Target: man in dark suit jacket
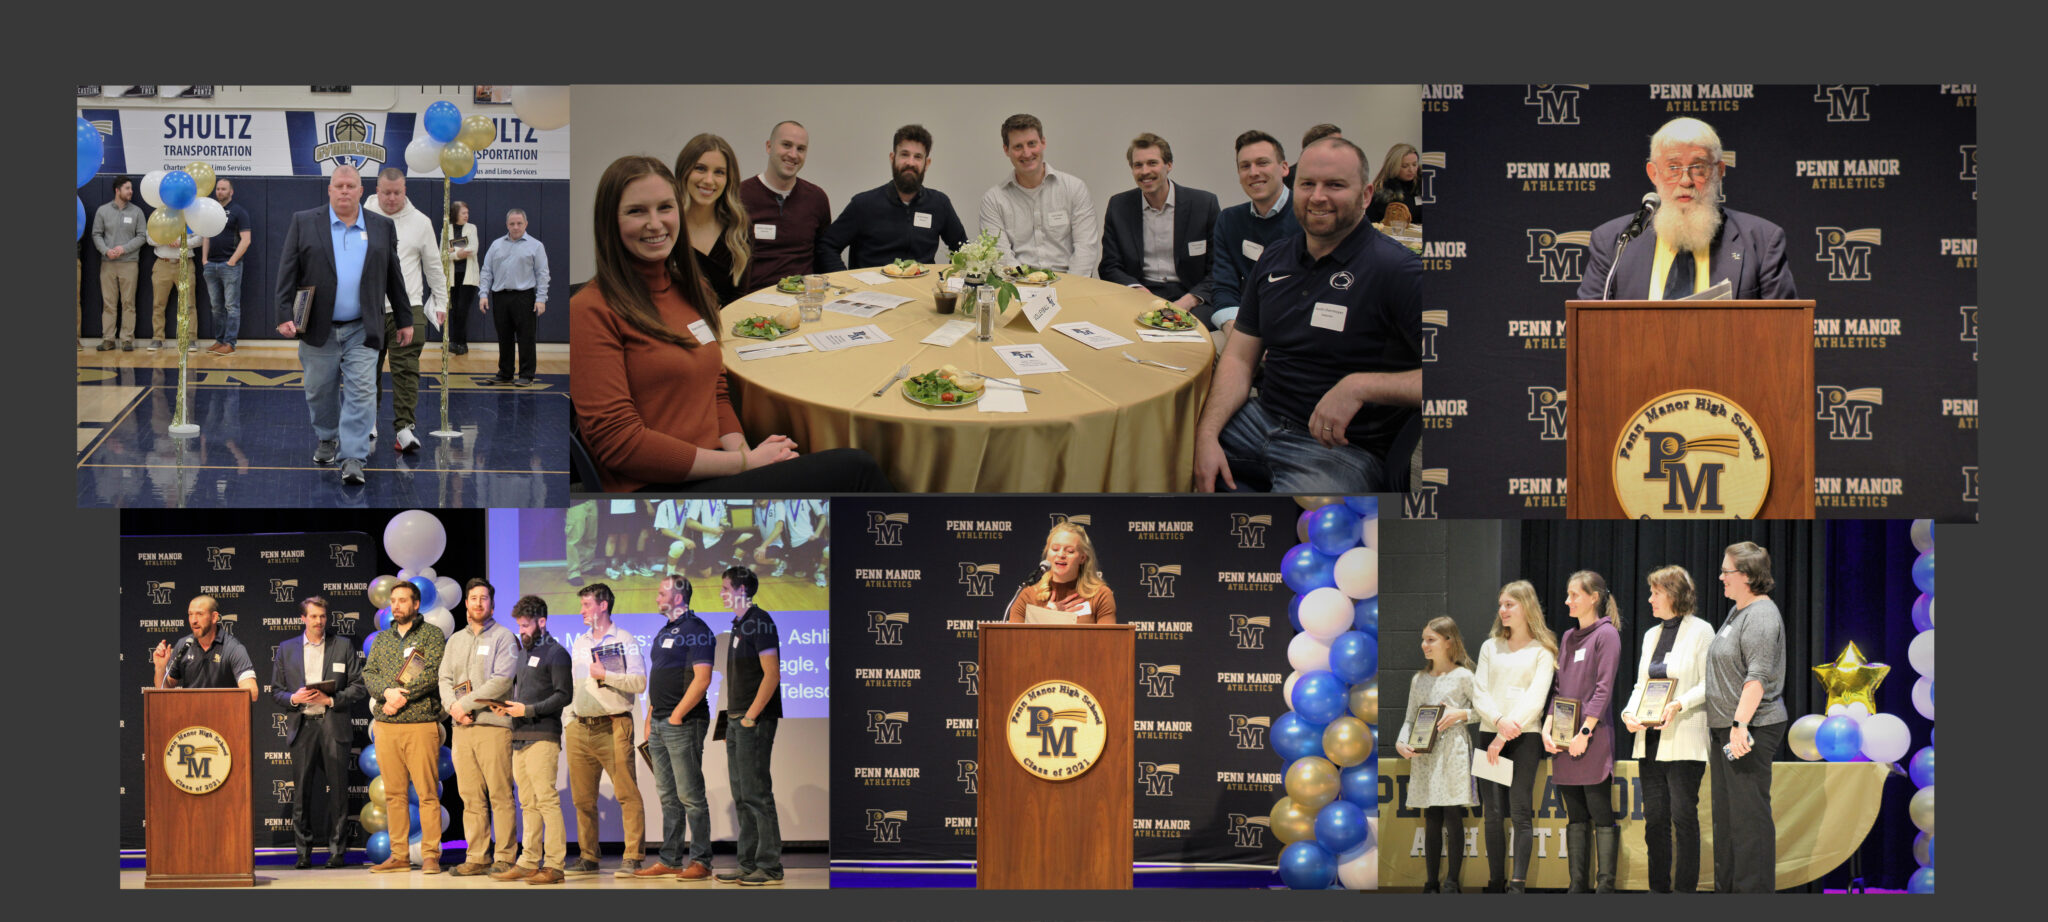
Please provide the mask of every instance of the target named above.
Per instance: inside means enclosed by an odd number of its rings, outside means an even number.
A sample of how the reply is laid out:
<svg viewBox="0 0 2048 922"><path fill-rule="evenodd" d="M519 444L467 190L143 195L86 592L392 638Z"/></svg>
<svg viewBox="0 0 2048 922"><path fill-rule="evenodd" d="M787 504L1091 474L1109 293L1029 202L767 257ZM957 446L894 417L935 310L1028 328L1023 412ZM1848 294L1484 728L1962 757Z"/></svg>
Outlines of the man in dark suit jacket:
<svg viewBox="0 0 2048 922"><path fill-rule="evenodd" d="M412 339L411 305L398 258L395 224L388 217L360 208L361 179L354 167L336 166L328 187L329 206L295 213L289 226L277 279L276 297L284 318L278 327L280 335L299 338L305 391L318 443L313 461L326 465L340 458L343 483L361 484L378 402L376 364L384 329L384 304L387 298L396 324L395 346L406 346ZM314 289L303 329L293 319L293 303L299 289Z"/></svg>
<svg viewBox="0 0 2048 922"><path fill-rule="evenodd" d="M1221 207L1215 194L1171 183L1172 155L1169 143L1153 133L1140 134L1126 150L1137 188L1113 195L1107 208L1099 276L1104 280L1144 288L1182 310L1194 313L1206 324L1211 321L1209 238ZM1147 237L1147 229L1163 230L1168 221L1171 225L1171 241ZM1148 250L1167 257L1147 265Z"/></svg>
<svg viewBox="0 0 2048 922"><path fill-rule="evenodd" d="M273 661L272 693L279 706L285 709L286 742L292 754L294 792L292 814L298 869L309 867L312 842L312 803L317 790L313 781L317 770L327 787L329 868L342 868L347 842L349 768L353 728L349 713L367 699L360 654L349 641L327 635L329 616L327 600L316 595L301 600L303 633L280 643ZM334 682L332 693L312 687L321 682Z"/></svg>
<svg viewBox="0 0 2048 922"><path fill-rule="evenodd" d="M1576 296L1582 300L1628 300L1681 298L1728 280L1735 299L1797 299L1796 287L1787 264L1785 236L1781 227L1760 217L1719 207L1724 168L1719 137L1707 123L1690 117L1671 120L1653 136L1646 172L1662 200L1653 224L1627 245L1616 265L1617 237L1623 233L1634 215L1618 217L1597 227L1590 242L1591 259ZM1707 253L1708 274L1700 276L1697 253Z"/></svg>

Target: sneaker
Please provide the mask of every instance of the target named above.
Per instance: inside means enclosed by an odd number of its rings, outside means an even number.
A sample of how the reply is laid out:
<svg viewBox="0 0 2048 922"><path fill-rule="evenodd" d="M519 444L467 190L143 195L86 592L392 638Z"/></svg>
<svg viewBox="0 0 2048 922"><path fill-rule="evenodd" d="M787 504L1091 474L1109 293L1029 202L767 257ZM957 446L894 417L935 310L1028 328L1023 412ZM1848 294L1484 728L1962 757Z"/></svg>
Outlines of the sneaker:
<svg viewBox="0 0 2048 922"><path fill-rule="evenodd" d="M332 464L338 456L338 440L329 439L320 441L313 456L313 461L317 464Z"/></svg>
<svg viewBox="0 0 2048 922"><path fill-rule="evenodd" d="M192 352L201 351L196 339L187 344L187 351Z"/></svg>
<svg viewBox="0 0 2048 922"><path fill-rule="evenodd" d="M122 351L127 352L132 352L135 348L134 340L123 340L121 344Z"/></svg>
<svg viewBox="0 0 2048 922"><path fill-rule="evenodd" d="M670 876L677 873L677 869L668 866L659 860L655 859L639 863L643 866L629 872L624 867L614 876L648 879L659 877Z"/></svg>
<svg viewBox="0 0 2048 922"><path fill-rule="evenodd" d="M738 884L747 873L736 869L728 872L719 872L714 875L714 881L718 884Z"/></svg>
<svg viewBox="0 0 2048 922"><path fill-rule="evenodd" d="M621 578L622 574L618 567L614 566L607 566L604 571L608 579L617 580Z"/></svg>
<svg viewBox="0 0 2048 922"><path fill-rule="evenodd" d="M630 878L637 876L637 872L641 869L644 863L643 859L624 859L614 874L615 877Z"/></svg>
<svg viewBox="0 0 2048 922"><path fill-rule="evenodd" d="M779 876L770 876L765 870L757 870L740 878L737 882L740 886L749 887L779 887L783 885L783 878Z"/></svg>
<svg viewBox="0 0 2048 922"><path fill-rule="evenodd" d="M710 883L712 876L712 871L706 864L700 861L691 861L689 866L676 873L676 879L681 882L690 883Z"/></svg>
<svg viewBox="0 0 2048 922"><path fill-rule="evenodd" d="M513 386L513 381L509 378L490 377L482 380L478 382L480 386Z"/></svg>
<svg viewBox="0 0 2048 922"><path fill-rule="evenodd" d="M533 376L520 376L516 381L516 386L523 387L530 387L535 385L535 380Z"/></svg>
<svg viewBox="0 0 2048 922"><path fill-rule="evenodd" d="M217 342L205 350L208 353L219 356L226 356L234 354L235 350L234 346L224 343Z"/></svg>
<svg viewBox="0 0 2048 922"><path fill-rule="evenodd" d="M449 345L448 350L450 354L459 356L467 354L469 348L464 344L457 343Z"/></svg>
<svg viewBox="0 0 2048 922"><path fill-rule="evenodd" d="M488 873L488 867L484 865L465 862L452 869L451 876L459 877L480 876Z"/></svg>
<svg viewBox="0 0 2048 922"><path fill-rule="evenodd" d="M413 427L409 426L398 430L394 442L394 448L401 452L414 451L419 447L420 443L413 433Z"/></svg>
<svg viewBox="0 0 2048 922"><path fill-rule="evenodd" d="M99 343L95 350L100 352L111 351L116 348L115 342L110 339L102 339Z"/></svg>
<svg viewBox="0 0 2048 922"><path fill-rule="evenodd" d="M365 477L362 459L352 459L344 459L341 464L341 481L348 485L360 485L365 483Z"/></svg>
<svg viewBox="0 0 2048 922"><path fill-rule="evenodd" d="M370 867L371 873L383 873L406 872L411 870L411 864L405 856L399 855L393 855L383 862Z"/></svg>
<svg viewBox="0 0 2048 922"><path fill-rule="evenodd" d="M148 350L154 352L163 350L163 341L160 339L153 339L149 345Z"/></svg>
<svg viewBox="0 0 2048 922"><path fill-rule="evenodd" d="M772 577L779 577L784 575L788 569L788 563L786 559L779 559L770 575Z"/></svg>
<svg viewBox="0 0 2048 922"><path fill-rule="evenodd" d="M538 869L528 868L522 866L514 865L507 870L490 874L490 880L505 882L520 880L528 880L539 874Z"/></svg>
<svg viewBox="0 0 2048 922"><path fill-rule="evenodd" d="M567 874L575 875L595 873L600 870L599 862L588 859L581 859L568 865L565 870Z"/></svg>
<svg viewBox="0 0 2048 922"><path fill-rule="evenodd" d="M369 440L373 443L378 439L378 430L373 426L368 435Z"/></svg>
<svg viewBox="0 0 2048 922"><path fill-rule="evenodd" d="M507 872L515 867L514 863L500 860L502 861L495 861L488 869L488 873L494 875Z"/></svg>
<svg viewBox="0 0 2048 922"><path fill-rule="evenodd" d="M828 586L827 571L821 568L815 573L814 580L814 585L821 588L825 588Z"/></svg>
<svg viewBox="0 0 2048 922"><path fill-rule="evenodd" d="M564 883L564 871L556 868L543 868L525 879L529 885L558 885Z"/></svg>

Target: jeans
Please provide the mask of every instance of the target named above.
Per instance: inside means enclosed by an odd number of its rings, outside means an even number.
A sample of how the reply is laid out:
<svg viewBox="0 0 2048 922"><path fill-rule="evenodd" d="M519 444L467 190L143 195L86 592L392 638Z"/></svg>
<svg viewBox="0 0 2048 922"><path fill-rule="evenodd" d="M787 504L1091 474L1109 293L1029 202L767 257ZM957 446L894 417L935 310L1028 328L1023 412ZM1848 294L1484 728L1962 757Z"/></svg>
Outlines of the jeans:
<svg viewBox="0 0 2048 922"><path fill-rule="evenodd" d="M305 393L317 439L340 441L339 459L367 459L370 431L377 404L376 371L377 352L366 346L362 321L334 324L325 345L316 347L303 340L298 343Z"/></svg>
<svg viewBox="0 0 2048 922"><path fill-rule="evenodd" d="M728 717L727 733L729 781L736 807L738 868L743 875L759 870L775 880L783 877L782 845L770 769L773 746L779 718L762 718L751 728L744 727L736 717Z"/></svg>
<svg viewBox="0 0 2048 922"><path fill-rule="evenodd" d="M711 864L710 815L702 770L703 750L708 728L708 718L688 717L679 725L669 724L665 715L657 715L649 741L649 753L663 816L663 838L659 856L661 864L683 870L691 861ZM688 844L687 860L683 849Z"/></svg>
<svg viewBox="0 0 2048 922"><path fill-rule="evenodd" d="M232 346L238 344L243 265L230 266L224 262L209 262L204 265L202 272L216 329L216 341Z"/></svg>
<svg viewBox="0 0 2048 922"><path fill-rule="evenodd" d="M1271 478L1266 491L1276 493L1369 493L1383 490L1385 482L1381 459L1354 445L1330 447L1317 442L1302 425L1267 412L1258 400L1249 400L1234 414L1220 435L1220 443L1236 477L1241 465L1264 470Z"/></svg>

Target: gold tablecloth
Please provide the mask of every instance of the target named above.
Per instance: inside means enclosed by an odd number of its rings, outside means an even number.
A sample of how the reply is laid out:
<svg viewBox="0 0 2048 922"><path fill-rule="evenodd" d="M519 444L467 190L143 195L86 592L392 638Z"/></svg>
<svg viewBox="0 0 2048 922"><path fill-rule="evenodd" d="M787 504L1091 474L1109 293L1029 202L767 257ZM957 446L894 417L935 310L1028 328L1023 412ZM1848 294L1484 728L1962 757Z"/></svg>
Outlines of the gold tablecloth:
<svg viewBox="0 0 2048 922"><path fill-rule="evenodd" d="M742 298L723 308L719 334L729 381L738 396L745 431L756 440L771 434L788 434L805 453L840 447L860 447L874 455L899 490L907 492L1178 492L1191 488L1195 430L1215 359L1213 343L1146 343L1134 320L1154 298L1146 291L1076 275L1062 275L1054 285L1062 309L1050 322L1088 321L1134 341L1126 346L1097 350L1051 328L1035 333L1021 316L996 331L992 343L977 342L972 331L948 348L919 342L949 320L971 318L935 313L932 274L871 287L853 279L851 271L831 274L833 284L916 298L868 321L827 310L822 321L805 322L797 335L874 323L894 341L833 352L808 352L742 361L734 348L755 341L731 336L732 323L749 315L772 315L782 308ZM907 362L914 376L948 364L997 377L1014 377L992 347L1024 343L1042 343L1070 371L1018 378L1043 394L1025 394L1026 413L984 413L975 407L929 408L907 401L896 384L876 397L871 394ZM1190 369L1185 373L1126 361L1121 352Z"/></svg>
<svg viewBox="0 0 2048 922"><path fill-rule="evenodd" d="M1880 809L1889 766L1875 763L1779 762L1772 765L1772 806L1776 829L1777 889L1786 889L1813 881L1846 861L1870 832ZM1421 847L1422 816L1404 807L1408 760L1381 758L1380 883L1383 888L1421 887L1426 876ZM1569 884L1569 871L1563 853L1566 818L1562 800L1549 785L1549 762L1545 759L1536 776L1535 833L1528 885L1532 888L1563 889ZM1647 861L1637 761L1623 760L1616 762L1617 819L1622 830L1622 852L1616 886L1620 890L1648 890ZM1460 873L1465 890L1478 891L1488 876L1483 829L1468 807L1466 826L1467 857ZM1701 846L1699 891L1713 889L1713 839L1711 771L1702 776L1699 794Z"/></svg>

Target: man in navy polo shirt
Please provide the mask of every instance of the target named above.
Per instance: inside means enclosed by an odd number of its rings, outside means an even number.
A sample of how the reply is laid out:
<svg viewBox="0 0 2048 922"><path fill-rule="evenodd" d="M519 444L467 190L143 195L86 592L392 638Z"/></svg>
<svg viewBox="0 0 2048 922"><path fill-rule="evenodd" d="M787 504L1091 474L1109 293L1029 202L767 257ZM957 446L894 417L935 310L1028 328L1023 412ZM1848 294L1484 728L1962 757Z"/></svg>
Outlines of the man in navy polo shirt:
<svg viewBox="0 0 2048 922"><path fill-rule="evenodd" d="M923 180L931 162L932 135L922 125L912 124L899 128L893 136L890 154L891 182L856 195L842 213L818 239L816 259L819 271L830 272L849 268L840 253L851 246L851 267L860 268L890 265L895 259L912 259L924 264L934 262L940 241L955 250L965 243L965 230L946 194L923 186Z"/></svg>
<svg viewBox="0 0 2048 922"><path fill-rule="evenodd" d="M747 567L733 566L721 574L721 603L735 614L725 673L727 685L720 729L727 743L727 762L737 824L737 870L716 874L717 883L747 886L781 886L783 882L782 847L770 768L776 732L782 715L778 629L768 613L752 602L759 588L757 576Z"/></svg>
<svg viewBox="0 0 2048 922"><path fill-rule="evenodd" d="M710 815L701 766L710 713L706 701L712 669L715 638L708 626L688 607L693 589L685 576L672 572L659 583L656 605L668 622L652 641L649 687L648 752L663 813L663 842L657 861L634 872L635 877L648 878L673 875L680 881L698 883L711 881Z"/></svg>
<svg viewBox="0 0 2048 922"><path fill-rule="evenodd" d="M1301 231L1268 246L1243 284L1235 329L1221 356L1198 428L1195 458L1196 489L1212 492L1219 477L1228 489L1239 489L1232 468L1269 474L1268 489L1283 493L1361 493L1384 489L1386 467L1406 460L1384 458L1392 440L1421 403L1419 347L1421 264L1419 258L1362 221L1371 192L1365 154L1343 138L1324 138L1303 149L1292 200ZM1253 372L1263 351L1264 363L1258 399L1249 399Z"/></svg>

